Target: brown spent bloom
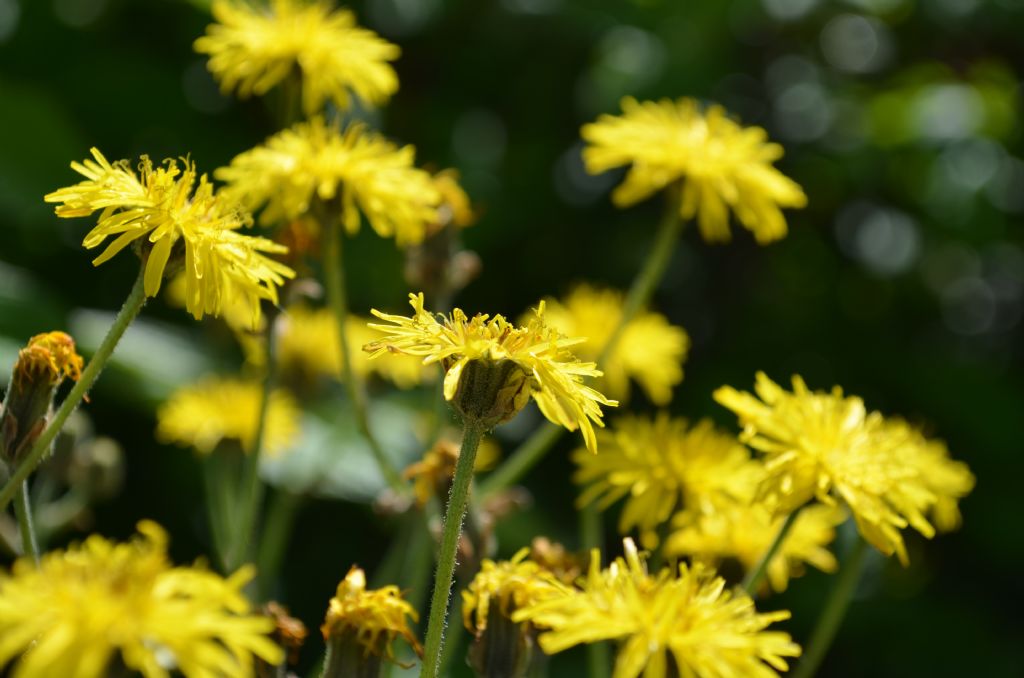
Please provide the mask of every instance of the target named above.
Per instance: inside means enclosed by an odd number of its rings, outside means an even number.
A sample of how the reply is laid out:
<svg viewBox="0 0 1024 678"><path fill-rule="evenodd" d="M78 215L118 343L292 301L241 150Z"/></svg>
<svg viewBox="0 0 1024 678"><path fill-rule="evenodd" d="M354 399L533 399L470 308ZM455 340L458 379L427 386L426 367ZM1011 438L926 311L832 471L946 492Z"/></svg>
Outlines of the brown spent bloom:
<svg viewBox="0 0 1024 678"><path fill-rule="evenodd" d="M288 664L297 664L299 652L308 635L308 630L304 623L299 619L291 616L288 608L274 601L270 601L263 608L263 613L274 621L275 629L272 634L273 639L286 650Z"/></svg>

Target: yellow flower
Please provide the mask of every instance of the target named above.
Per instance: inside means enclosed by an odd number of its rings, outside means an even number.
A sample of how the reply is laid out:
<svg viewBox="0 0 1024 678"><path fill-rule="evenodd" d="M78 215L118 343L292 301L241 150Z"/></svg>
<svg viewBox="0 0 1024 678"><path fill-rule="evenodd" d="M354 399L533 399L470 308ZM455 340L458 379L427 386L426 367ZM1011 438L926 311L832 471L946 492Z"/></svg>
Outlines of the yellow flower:
<svg viewBox="0 0 1024 678"><path fill-rule="evenodd" d="M297 373L304 376L324 375L338 379L342 376L337 319L329 309L312 309L306 306L290 306L282 316L277 346L278 364L283 371ZM410 356L388 355L379 360L371 360L364 352L352 351L351 356L353 372L362 380L375 373L404 389L413 387L433 378L433 371L422 364L422 360ZM367 327L368 319L351 315L347 325L349 345L358 347L373 340L378 334Z"/></svg>
<svg viewBox="0 0 1024 678"><path fill-rule="evenodd" d="M336 594L330 601L325 620L321 628L325 640L340 639L352 633L366 655L372 655L394 660L393 641L400 636L419 654L422 650L406 618L417 621L418 617L413 607L403 599L397 587L392 585L374 590L367 590L365 574L360 568L353 566L337 588Z"/></svg>
<svg viewBox="0 0 1024 678"><path fill-rule="evenodd" d="M453 169L448 169L435 173L432 178L433 183L440 196L439 218L437 223L432 230L438 229L450 224L459 228L465 228L474 224L477 216L474 211L469 197L460 184L458 171Z"/></svg>
<svg viewBox="0 0 1024 678"><path fill-rule="evenodd" d="M253 94L263 95L297 70L301 75L303 109L309 115L317 113L329 98L342 110L350 107L350 90L365 102L373 105L385 103L398 89L398 77L389 62L399 58L400 49L367 29L357 26L353 13L348 10L333 10L332 3L322 0L271 0L269 9L236 0L216 0L211 9L218 23L208 27L207 35L196 40L194 46L196 51L210 56L208 66L226 93L236 89L240 97L246 98Z"/></svg>
<svg viewBox="0 0 1024 678"><path fill-rule="evenodd" d="M433 497L437 497L443 502L447 501L461 448L459 443L443 434L433 446L425 452L421 460L410 465L405 469L402 475L404 479L413 481L413 493L419 506L425 506ZM493 440L486 439L481 441L474 463L474 473L490 470L495 465L500 452Z"/></svg>
<svg viewBox="0 0 1024 678"><path fill-rule="evenodd" d="M246 454L252 449L256 433L263 388L259 382L232 378L208 377L195 384L178 389L157 411L157 438L162 442L194 447L200 454L210 454L225 439L237 441ZM299 409L292 397L285 391L278 390L271 393L266 416L262 448L265 453L272 456L287 450L294 444L299 432Z"/></svg>
<svg viewBox="0 0 1024 678"><path fill-rule="evenodd" d="M785 519L781 517L774 518L762 504L734 502L719 505L711 512L685 511L677 514L672 522L676 530L669 536L665 544L666 553L674 555L687 555L716 566L723 559L732 558L738 560L745 570L749 571L756 567L775 539ZM837 560L827 547L835 539L835 527L847 518L843 511L833 506L813 505L802 509L766 570L768 584L776 591L785 591L790 577L801 576L805 563L825 572L834 572L837 567Z"/></svg>
<svg viewBox="0 0 1024 678"><path fill-rule="evenodd" d="M270 619L252 614L241 590L254 572L245 567L227 579L199 567L173 567L167 557L167 536L158 525L144 520L138 527L141 536L119 545L94 534L82 544L44 555L38 569L29 557L17 560L10 575L0 575L0 667L22 657L12 675L18 678L49 676L84 678L104 676L116 661L148 678L164 678L172 670L190 676L253 676L253 655L275 665L284 659L282 651L266 636L275 626Z"/></svg>
<svg viewBox="0 0 1024 678"><path fill-rule="evenodd" d="M214 190L206 175L198 176L193 162L168 160L162 166L154 166L147 156L142 156L137 175L125 161L111 163L94 147L91 152L94 159L71 164L72 169L86 177L85 181L58 190L45 196L45 201L63 203L55 209L59 217L81 217L102 209L96 226L85 238L83 244L88 250L99 246L110 237L115 238L94 261L94 265L102 264L133 242L142 243L145 266L145 294L151 297L158 293L169 260L178 259L182 247L186 280L185 305L197 320L205 314L219 315L226 304L240 301L249 308L253 326L259 322L261 299L277 304L277 288L295 273L288 267L267 257L263 253L282 253L287 249L264 238L243 235L235 231L250 222L250 217Z"/></svg>
<svg viewBox="0 0 1024 678"><path fill-rule="evenodd" d="M462 594L463 601L462 612L464 626L477 637L487 629L488 615L495 604L501 614L510 618L515 610L529 606L560 594L560 588L554 575L536 562L527 559L531 549L523 548L509 560L497 562L484 558L480 570Z"/></svg>
<svg viewBox="0 0 1024 678"><path fill-rule="evenodd" d="M400 148L360 124L351 124L343 132L336 123L328 123L319 116L273 135L262 145L236 156L229 166L217 170L215 177L228 183L223 191L252 211L262 208L261 222L270 224L307 215L315 199L327 202L339 199L342 219L348 233L358 232L361 210L372 228L382 237L394 237L399 246L421 242L429 225L437 220L437 205L441 197L428 173L414 167L414 150L411 145Z"/></svg>
<svg viewBox="0 0 1024 678"><path fill-rule="evenodd" d="M662 413L653 419L630 415L618 418L609 430L602 432L598 438L603 453L595 456L578 449L572 456L579 467L573 481L588 487L579 495L578 506L585 506L595 501L602 510L623 497L627 498L620 518L619 529L623 534L635 527L648 533L669 519L678 506L709 512L724 501L750 499L763 474L762 466L750 458L750 454L735 438L717 430L710 421L704 420L691 427L683 420Z"/></svg>
<svg viewBox="0 0 1024 678"><path fill-rule="evenodd" d="M613 678L664 678L671 675L717 678L771 678L788 668L785 658L799 656L800 650L787 633L764 630L772 623L789 618L789 612L757 613L752 600L745 593L726 590L724 581L702 565L680 565L677 578L667 568L653 576L648 573L631 541L626 539L624 556L602 571L599 566L600 554L594 551L588 576L581 582L582 590L563 587L562 595L540 601L514 613L513 621L529 621L549 629L539 636L541 648L551 655L581 643L615 640L620 642Z"/></svg>
<svg viewBox="0 0 1024 678"><path fill-rule="evenodd" d="M526 327L515 327L500 315L477 314L470 320L460 308L441 320L424 310L423 294L409 296L415 314L411 317L385 314L373 309L373 314L390 324L374 324L369 327L389 334L363 348L374 357L390 352L423 357L425 364L440 362L445 370L443 397L459 406L489 380L479 370L500 370L503 374L496 400L480 407L496 409L487 412L475 411L474 415L493 417L495 423L509 419L532 397L549 420L571 431L581 430L588 449L597 452L593 423L603 427L601 404L611 406L618 404L583 383L583 376L601 376L593 363L580 362L566 349L584 340L566 338L545 325L543 301Z"/></svg>
<svg viewBox="0 0 1024 678"><path fill-rule="evenodd" d="M683 379L682 365L689 347L689 338L682 328L671 325L664 316L653 312L640 312L626 325L613 351L605 358L602 368L604 372L603 382L610 396L622 400L628 398L630 377L635 379L655 404L666 405L671 400L673 387ZM621 293L611 290L601 290L580 284L561 302L547 298L546 323L566 336L582 336L588 339L573 350L583 360L596 360L611 337L622 316L624 301Z"/></svg>
<svg viewBox="0 0 1024 678"><path fill-rule="evenodd" d="M586 170L594 174L625 165L632 165L625 180L613 193L613 201L620 207L629 206L676 182L682 183L681 218L688 219L696 215L703 237L710 242L730 240L729 211L733 211L741 223L754 234L759 243L764 244L784 237L788 228L780 207L805 207L806 196L798 185L771 165L783 155L782 146L767 141L766 131L758 127L743 127L729 118L721 106L712 106L702 112L697 102L688 98L639 103L629 96L622 101L623 116L604 115L582 128L582 137L589 145L582 151Z"/></svg>
<svg viewBox="0 0 1024 678"><path fill-rule="evenodd" d="M786 391L759 372L755 388L758 397L725 386L715 391L715 399L736 413L744 429L741 437L748 445L764 453L767 474L759 493L778 514L787 514L813 498L834 505L836 496L848 505L864 538L888 556L896 553L903 564L908 563L901 530L909 525L930 539L935 530L925 515L938 504L936 464L922 452L924 437L901 422L889 422L880 413L867 411L861 398L845 397L838 386L829 393L810 391L800 377L793 377L793 392Z"/></svg>
<svg viewBox="0 0 1024 678"><path fill-rule="evenodd" d="M889 423L894 429L906 431L916 441L910 461L918 468L923 482L936 498L929 514L938 531L949 532L959 527L962 521L958 505L959 501L973 490L976 480L966 464L952 459L944 442L925 438L921 433L902 420L894 419Z"/></svg>

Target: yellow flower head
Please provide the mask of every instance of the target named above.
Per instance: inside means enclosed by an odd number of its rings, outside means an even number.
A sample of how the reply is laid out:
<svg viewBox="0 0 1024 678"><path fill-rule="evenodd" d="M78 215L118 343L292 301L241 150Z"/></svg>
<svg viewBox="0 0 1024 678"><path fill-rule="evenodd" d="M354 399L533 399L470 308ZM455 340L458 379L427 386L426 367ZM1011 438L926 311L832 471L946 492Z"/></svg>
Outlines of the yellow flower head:
<svg viewBox="0 0 1024 678"><path fill-rule="evenodd" d="M552 541L545 537L535 537L531 543L529 558L550 572L560 581L566 584L572 584L582 572L585 564L581 555L567 550L562 544Z"/></svg>
<svg viewBox="0 0 1024 678"><path fill-rule="evenodd" d="M787 633L764 630L772 623L789 618L789 612L757 613L752 600L745 593L726 590L724 580L702 565L680 565L677 578L666 568L652 577L630 540L626 539L624 558L619 558L605 570L600 570L600 554L595 550L587 577L581 583L582 589L563 587L562 595L537 602L513 614L514 621L528 621L549 629L539 636L540 647L550 655L579 644L610 640L620 642L613 678L665 678L672 675L714 678L772 678L788 668L785 658L799 656L800 650Z"/></svg>
<svg viewBox="0 0 1024 678"><path fill-rule="evenodd" d="M413 607L403 599L397 587L392 585L374 590L367 590L365 574L360 568L353 566L337 588L336 594L330 601L324 624L320 627L325 639L338 638L351 634L362 648L365 654L394 660L393 641L400 636L412 647L417 654L422 654L422 650L407 620L417 621L418 617Z"/></svg>
<svg viewBox="0 0 1024 678"><path fill-rule="evenodd" d="M626 180L613 192L613 201L620 207L629 206L676 182L682 183L681 218L688 219L696 215L703 237L710 242L730 240L729 211L734 212L741 223L763 244L782 238L788 230L780 207L805 207L806 196L798 185L771 165L783 155L782 146L767 141L766 131L759 127L743 127L728 117L722 106L712 106L703 112L695 100L687 99L639 102L629 97L622 100L622 116L602 115L597 122L584 125L581 135L588 144L582 154L587 171L594 174L631 164Z"/></svg>
<svg viewBox="0 0 1024 678"><path fill-rule="evenodd" d="M515 327L500 315L477 314L470 320L460 308L440 320L424 309L423 294L409 296L415 314L411 317L385 314L373 309L373 314L390 324L374 324L369 327L389 334L363 347L373 358L392 351L422 357L425 364L440 362L445 370L443 395L447 401L459 403L477 391L476 387L489 380L478 370L489 369L502 370L503 378L497 397L485 407L496 407L494 424L508 419L524 406L528 398L533 398L546 418L570 431L581 430L588 449L597 452L593 423L603 427L601 405L614 406L618 404L583 383L583 376L601 376L593 363L580 362L566 349L584 340L567 338L545 325L543 301L526 327Z"/></svg>
<svg viewBox="0 0 1024 678"><path fill-rule="evenodd" d="M314 200L331 201L339 198L343 223L350 234L358 231L361 210L372 228L383 238L394 237L399 246L421 242L429 225L437 221L437 205L441 197L428 173L414 166L413 146L398 147L361 124L351 124L343 132L337 124L316 117L273 135L262 145L236 156L229 166L217 170L215 176L227 184L223 191L252 211L262 208L261 223L271 223L298 218L308 213Z"/></svg>
<svg viewBox="0 0 1024 678"><path fill-rule="evenodd" d="M781 517L774 518L765 507L757 503L722 503L711 512L691 511L680 512L673 520L674 531L665 542L666 553L693 557L716 566L723 559L736 559L747 572L756 567L775 539L785 519ZM768 584L776 591L785 591L790 577L801 576L805 563L825 572L835 572L837 560L827 547L835 539L835 527L846 518L844 511L834 506L811 505L800 512L766 570Z"/></svg>
<svg viewBox="0 0 1024 678"><path fill-rule="evenodd" d="M755 388L757 397L725 386L715 391L715 399L736 413L743 427L742 440L765 455L766 476L759 493L778 514L788 513L815 497L826 504L836 503L833 494L848 505L863 536L886 555L897 554L902 563L908 562L901 530L909 525L930 539L935 530L925 516L940 500L929 474L936 466L923 463L923 436L900 422L890 422L877 412L868 412L860 398L844 396L840 387L828 392L811 392L800 377L793 377L793 392L788 392L759 372Z"/></svg>
<svg viewBox="0 0 1024 678"><path fill-rule="evenodd" d="M367 104L384 104L398 90L398 77L389 62L399 58L400 49L367 29L357 26L353 13L348 10L334 10L330 1L271 0L268 8L236 0L215 0L211 10L218 23L208 27L207 35L195 40L195 51L209 55L208 68L220 82L225 93L236 89L241 98L264 94L297 71L301 76L303 110L309 115L318 113L328 98L343 110L350 106L350 90Z"/></svg>
<svg viewBox="0 0 1024 678"><path fill-rule="evenodd" d="M511 618L515 610L530 606L538 602L560 595L561 589L554 575L536 562L527 559L531 549L523 548L509 560L496 562L488 559L483 560L480 570L467 588L462 592L463 604L462 611L464 626L477 637L487 629L487 620L492 607L496 605L503 616Z"/></svg>
<svg viewBox="0 0 1024 678"><path fill-rule="evenodd" d="M929 512L929 516L937 529L942 532L949 532L959 527L962 521L958 502L973 490L976 480L966 464L952 459L944 441L926 439L919 431L900 419L893 419L889 423L895 430L905 432L915 441L910 459L920 472L922 480L935 497L935 501Z"/></svg>
<svg viewBox="0 0 1024 678"><path fill-rule="evenodd" d="M459 183L459 174L457 170L447 169L436 173L432 177L434 186L440 195L440 206L438 210L438 221L431 230L436 230L450 224L459 228L465 228L474 224L477 218L468 195Z"/></svg>
<svg viewBox="0 0 1024 678"><path fill-rule="evenodd" d="M125 160L111 164L97 149L92 148L93 160L70 164L73 170L86 177L85 181L44 196L47 202L63 203L55 209L59 217L80 217L101 210L97 225L84 239L83 246L92 249L114 238L94 261L94 265L102 264L133 242L144 242L145 294L152 297L158 293L169 260L182 249L186 280L185 305L197 320L205 314L220 315L225 304L241 300L250 310L252 324L256 326L260 317L259 301L265 299L277 304L279 286L295 275L292 269L267 257L263 253L282 253L287 249L267 239L239 234L236 229L249 223L250 217L214 190L206 175L198 176L194 164L186 158L181 161L169 160L157 167L145 155L141 159L137 175Z"/></svg>
<svg viewBox="0 0 1024 678"><path fill-rule="evenodd" d="M329 309L314 309L297 304L288 308L281 318L276 350L279 365L283 372L293 372L305 377L326 376L340 379L342 375L337 319ZM362 380L371 374L377 374L403 389L410 388L431 379L434 375L432 370L422 364L422 360L410 356L388 355L379 360L370 360L366 353L356 352L351 355L353 372ZM348 320L347 327L349 346L362 346L378 335L367 327L368 319L352 316Z"/></svg>
<svg viewBox="0 0 1024 678"><path fill-rule="evenodd" d="M634 527L648 533L666 521L679 505L697 510L711 510L723 501L751 499L763 473L761 466L735 438L717 430L710 421L704 420L691 427L686 421L662 413L653 419L630 415L616 419L611 428L599 436L602 454L595 456L578 449L572 456L579 467L573 481L588 487L580 495L577 505L584 506L598 500L600 509L606 508L623 497L627 498L619 522L619 530L624 534Z"/></svg>
<svg viewBox="0 0 1024 678"><path fill-rule="evenodd" d="M17 560L10 574L0 574L0 667L21 657L13 676L24 678L36 676L61 676L81 678L104 677L117 654L125 667L149 678L164 678L172 668L186 676L253 676L253 655L275 665L284 659L282 651L266 636L275 626L269 618L252 614L241 589L252 576L252 568L243 568L227 579L199 567L173 567L167 557L167 536L158 525L144 520L138 527L140 536L127 543L117 544L93 535L82 544L45 555L38 567L28 558Z"/></svg>
<svg viewBox="0 0 1024 678"><path fill-rule="evenodd" d="M664 316L653 312L640 312L626 325L614 349L603 361L603 382L610 396L623 401L629 395L629 378L635 378L654 404L665 405L671 400L672 388L683 379L682 363L685 359L689 346L689 338L682 328L671 325ZM601 290L580 284L561 302L550 298L546 300L546 323L566 336L584 336L588 340L574 348L574 352L583 360L596 360L617 326L622 315L624 303L622 294L612 290Z"/></svg>
<svg viewBox="0 0 1024 678"><path fill-rule="evenodd" d="M162 442L194 447L200 454L211 454L224 439L237 441L244 452L249 453L255 441L263 389L261 383L233 378L208 377L195 384L178 389L157 411L157 438ZM278 390L271 393L266 416L262 447L266 454L275 455L287 450L294 444L299 432L299 408L288 392Z"/></svg>

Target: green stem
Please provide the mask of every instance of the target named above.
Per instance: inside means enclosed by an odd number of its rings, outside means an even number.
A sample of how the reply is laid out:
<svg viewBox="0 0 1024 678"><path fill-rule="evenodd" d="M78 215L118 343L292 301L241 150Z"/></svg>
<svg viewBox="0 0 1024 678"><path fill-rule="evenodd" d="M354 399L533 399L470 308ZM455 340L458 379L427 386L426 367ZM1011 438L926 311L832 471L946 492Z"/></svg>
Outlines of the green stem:
<svg viewBox="0 0 1024 678"><path fill-rule="evenodd" d="M30 555L38 567L39 561L39 549L32 518L31 503L28 490L28 480L22 482L22 487L18 490L14 508L19 527L23 555Z"/></svg>
<svg viewBox="0 0 1024 678"><path fill-rule="evenodd" d="M343 236L340 222L336 219L321 219L322 227L326 232L326 250L324 264L324 271L328 301L337 319L342 373L342 379L347 390L359 431L368 443L372 453L386 481L391 489L401 494L405 493L405 486L398 471L386 455L373 434L369 424L366 402L362 387L352 369L351 352L347 329L349 315L342 246Z"/></svg>
<svg viewBox="0 0 1024 678"><path fill-rule="evenodd" d="M228 572L234 571L248 559L255 534L257 521L265 492L265 488L259 477L260 460L263 450L268 409L274 384L275 338L273 317L266 317L267 324L265 335L264 375L257 419L257 425L251 449L243 450L244 454L241 472L238 511L239 520L237 531L231 540L232 544L226 565Z"/></svg>
<svg viewBox="0 0 1024 678"><path fill-rule="evenodd" d="M868 550L868 544L859 534L857 540L842 569L830 595L808 642L805 646L807 650L793 672L793 678L809 678L815 674L826 654L841 624L858 584Z"/></svg>
<svg viewBox="0 0 1024 678"><path fill-rule="evenodd" d="M757 589L766 573L770 563L782 545L787 535L793 526L801 509L797 508L788 515L770 545L754 568L748 572L742 583L743 588L752 598L756 598Z"/></svg>
<svg viewBox="0 0 1024 678"><path fill-rule="evenodd" d="M513 485L526 475L529 471L559 439L565 430L558 425L545 421L534 433L515 450L501 466L483 480L480 484L480 496L487 498L504 489Z"/></svg>
<svg viewBox="0 0 1024 678"><path fill-rule="evenodd" d="M289 541L296 516L301 503L301 497L286 490L279 490L274 495L268 508L266 521L261 536L257 558L258 570L257 586L260 598L264 600L268 599L272 592L271 587L280 570L281 563Z"/></svg>
<svg viewBox="0 0 1024 678"><path fill-rule="evenodd" d="M649 302L655 289L662 279L672 255L683 226L679 208L680 192L677 187L669 190L666 209L653 244L642 267L633 281L624 303L622 315L595 361L600 368L618 344L627 325ZM518 481L541 460L565 431L561 428L549 422L538 429L512 453L503 465L488 477L481 487L483 497L488 497Z"/></svg>
<svg viewBox="0 0 1024 678"><path fill-rule="evenodd" d="M462 444L452 484L442 530L442 536L427 627L424 660L420 678L436 678L440 668L444 630L462 524L466 511L477 450L485 432L477 421L465 421Z"/></svg>
<svg viewBox="0 0 1024 678"><path fill-rule="evenodd" d="M225 457L230 451L216 449L202 460L201 474L204 483L205 501L214 550L219 565L224 571L228 571L230 547L229 527L234 524L234 511L237 503L230 484L235 481L224 472Z"/></svg>
<svg viewBox="0 0 1024 678"><path fill-rule="evenodd" d="M96 380L111 356L117 344L130 324L141 310L145 303L143 268L139 274L127 298L103 340L81 375L56 412L52 420L23 459L0 491L0 511L4 510L15 496L22 484L39 464L70 415L78 405Z"/></svg>
<svg viewBox="0 0 1024 678"><path fill-rule="evenodd" d="M603 536L601 514L593 503L582 508L580 515L580 535L584 552L589 554L593 548L603 552ZM611 663L610 658L610 649L607 642L595 642L587 645L587 652L588 674L589 678L608 678Z"/></svg>

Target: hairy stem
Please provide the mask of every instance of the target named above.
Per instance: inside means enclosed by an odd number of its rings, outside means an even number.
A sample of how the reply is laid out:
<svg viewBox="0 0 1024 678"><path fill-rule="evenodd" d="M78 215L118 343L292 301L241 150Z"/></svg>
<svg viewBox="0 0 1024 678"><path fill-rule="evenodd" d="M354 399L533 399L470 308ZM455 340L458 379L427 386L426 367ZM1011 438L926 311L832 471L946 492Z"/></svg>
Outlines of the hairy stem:
<svg viewBox="0 0 1024 678"><path fill-rule="evenodd" d="M421 678L436 678L440 668L442 646L448 606L463 520L465 516L477 450L485 432L477 421L465 421L462 444L453 479L444 521L427 627L424 659Z"/></svg>

